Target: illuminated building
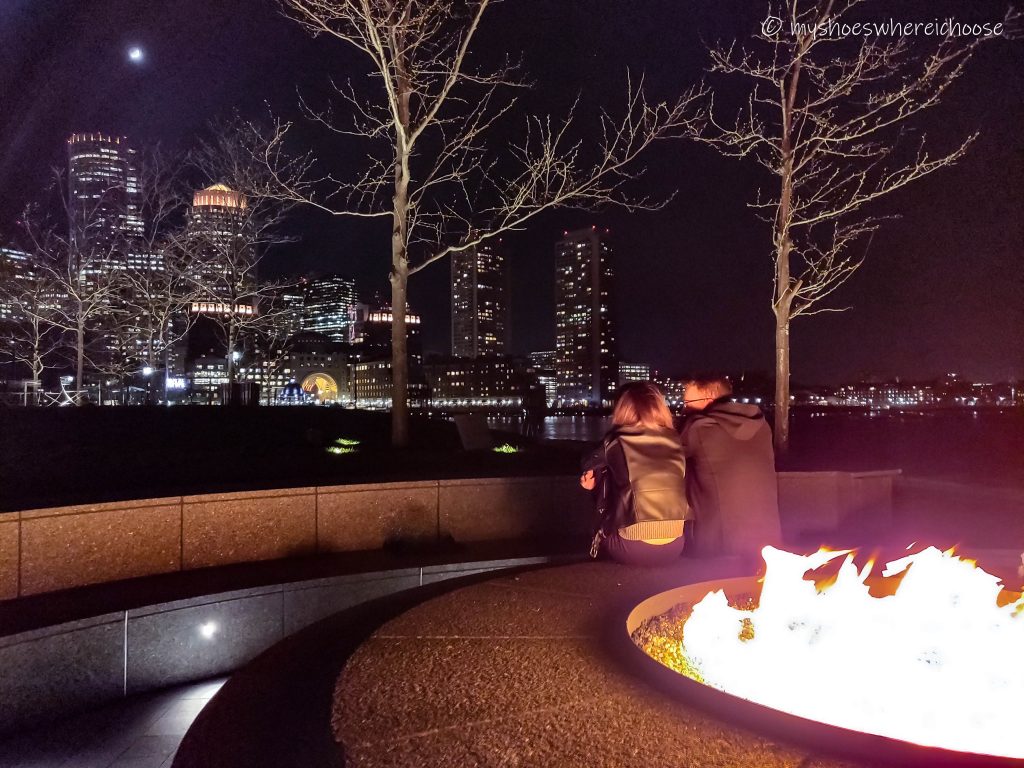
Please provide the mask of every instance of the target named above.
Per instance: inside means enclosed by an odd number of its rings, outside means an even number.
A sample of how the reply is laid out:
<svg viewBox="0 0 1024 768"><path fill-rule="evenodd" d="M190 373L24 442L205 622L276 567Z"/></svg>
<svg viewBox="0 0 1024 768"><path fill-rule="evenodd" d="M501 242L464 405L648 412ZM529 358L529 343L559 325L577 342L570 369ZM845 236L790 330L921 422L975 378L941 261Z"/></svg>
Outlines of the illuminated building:
<svg viewBox="0 0 1024 768"><path fill-rule="evenodd" d="M352 397L350 355L346 344L335 342L323 334L303 331L293 336L280 357L272 361L262 361L240 368L239 375L242 380L260 384L262 402L270 404L297 400L291 392L297 387L302 391L300 402L311 404L350 404Z"/></svg>
<svg viewBox="0 0 1024 768"><path fill-rule="evenodd" d="M302 330L303 324L303 316L305 301L306 280L302 277L296 285L286 286L279 291L274 298L274 308L278 316L278 324L280 328L287 336L291 336Z"/></svg>
<svg viewBox="0 0 1024 768"><path fill-rule="evenodd" d="M227 367L225 357L203 356L193 360L190 367L191 388L193 393L210 399L221 385L228 383Z"/></svg>
<svg viewBox="0 0 1024 768"><path fill-rule="evenodd" d="M500 250L500 246L488 243L451 254L452 312L452 356L469 358L490 354L503 354L506 348L507 336L507 283L508 275L505 256Z"/></svg>
<svg viewBox="0 0 1024 768"><path fill-rule="evenodd" d="M518 409L522 406L524 391L536 381L533 368L524 360L506 356L482 356L474 358L453 358L429 360L423 366L424 375L430 387L432 405L439 408L454 409L484 408L489 410Z"/></svg>
<svg viewBox="0 0 1024 768"><path fill-rule="evenodd" d="M590 228L566 233L556 246L556 372L558 379L558 401L565 406L581 405L598 406L611 404L618 381L616 348L611 303L611 291L613 278L612 251L607 231Z"/></svg>
<svg viewBox="0 0 1024 768"><path fill-rule="evenodd" d="M656 382L663 392L669 406L675 407L684 405L685 395L685 381L677 378L658 378Z"/></svg>
<svg viewBox="0 0 1024 768"><path fill-rule="evenodd" d="M547 405L552 405L557 399L557 393L558 381L556 371L556 364L557 354L555 350L529 352L527 356L535 370L536 381L545 389Z"/></svg>
<svg viewBox="0 0 1024 768"><path fill-rule="evenodd" d="M645 364L626 363L620 362L618 366L618 382L620 386L627 383L649 381L651 380L651 369L649 365Z"/></svg>
<svg viewBox="0 0 1024 768"><path fill-rule="evenodd" d="M392 312L390 306L357 302L352 308L349 329L349 342L366 358L377 356L382 357L390 354L392 330ZM420 316L407 311L406 316L407 351L411 362L415 364L422 362L422 350L420 334Z"/></svg>
<svg viewBox="0 0 1024 768"><path fill-rule="evenodd" d="M244 234L247 204L244 196L222 184L216 184L195 192L188 219L188 240L191 250L191 263L188 276L209 296L229 300L244 291L244 286L255 282L255 276L248 267L247 243Z"/></svg>
<svg viewBox="0 0 1024 768"><path fill-rule="evenodd" d="M337 275L332 275L309 281L305 288L302 318L302 330L321 333L336 341L345 341L349 338L348 328L352 321L352 312L357 302L356 286L353 280Z"/></svg>
<svg viewBox="0 0 1024 768"><path fill-rule="evenodd" d="M556 367L557 352L554 350L534 351L526 354L532 365L540 369L549 369L554 370Z"/></svg>
<svg viewBox="0 0 1024 768"><path fill-rule="evenodd" d="M160 254L147 254L141 244L144 228L136 151L128 145L127 139L98 133L74 133L67 139L68 159L68 203L71 242L85 263L86 272L95 272L112 267L127 267L133 269L162 269L163 263Z"/></svg>
<svg viewBox="0 0 1024 768"><path fill-rule="evenodd" d="M352 404L359 409L391 409L393 391L392 366L390 359L356 361L351 367ZM408 400L410 408L422 408L428 404L429 396L429 389L418 368L411 368L408 389Z"/></svg>
<svg viewBox="0 0 1024 768"><path fill-rule="evenodd" d="M18 279L23 279L32 275L31 261L28 254L19 250L0 247L0 282L5 282L9 284L17 283ZM13 297L6 298L4 293L0 291L0 323L16 321L23 319L23 315Z"/></svg>

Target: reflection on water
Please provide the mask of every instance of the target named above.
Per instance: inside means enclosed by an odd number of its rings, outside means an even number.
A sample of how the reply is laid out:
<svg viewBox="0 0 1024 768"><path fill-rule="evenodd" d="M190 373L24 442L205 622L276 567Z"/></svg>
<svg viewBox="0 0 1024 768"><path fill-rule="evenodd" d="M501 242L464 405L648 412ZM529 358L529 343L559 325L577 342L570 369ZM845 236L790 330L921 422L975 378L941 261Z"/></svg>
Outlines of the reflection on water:
<svg viewBox="0 0 1024 768"><path fill-rule="evenodd" d="M791 431L791 452L781 466L788 469L833 469L862 470L899 468L912 475L935 477L956 481L969 481L1024 488L1024 412L1010 408L913 412L860 412L817 410L801 410L794 413ZM610 418L597 416L549 416L543 421L542 436L547 439L589 441L598 441L609 427ZM496 417L488 420L493 428L522 432L522 420L514 417Z"/></svg>
<svg viewBox="0 0 1024 768"><path fill-rule="evenodd" d="M610 416L549 416L544 419L541 435L543 439L596 442L604 435L611 423ZM488 417L488 424L494 429L522 433L524 429L524 420L519 417Z"/></svg>

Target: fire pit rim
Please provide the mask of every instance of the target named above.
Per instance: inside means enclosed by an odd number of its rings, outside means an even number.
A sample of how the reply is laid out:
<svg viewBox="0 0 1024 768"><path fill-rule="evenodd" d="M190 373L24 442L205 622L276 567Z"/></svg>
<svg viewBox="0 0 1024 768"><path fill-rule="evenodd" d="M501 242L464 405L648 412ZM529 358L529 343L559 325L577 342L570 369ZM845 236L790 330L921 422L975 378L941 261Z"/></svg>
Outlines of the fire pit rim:
<svg viewBox="0 0 1024 768"><path fill-rule="evenodd" d="M640 675L673 698L700 709L722 720L742 726L771 738L781 738L794 743L814 746L839 756L895 766L919 766L923 768L959 768L982 765L994 768L1022 768L1024 759L963 752L921 745L884 736L852 730L797 716L740 697L699 682L664 665L650 656L632 640L633 632L646 621L681 603L695 603L710 592L720 589L730 598L740 594L760 596L761 583L757 576L740 576L692 583L653 594L632 606L621 618L626 631L625 640L633 650L629 665Z"/></svg>

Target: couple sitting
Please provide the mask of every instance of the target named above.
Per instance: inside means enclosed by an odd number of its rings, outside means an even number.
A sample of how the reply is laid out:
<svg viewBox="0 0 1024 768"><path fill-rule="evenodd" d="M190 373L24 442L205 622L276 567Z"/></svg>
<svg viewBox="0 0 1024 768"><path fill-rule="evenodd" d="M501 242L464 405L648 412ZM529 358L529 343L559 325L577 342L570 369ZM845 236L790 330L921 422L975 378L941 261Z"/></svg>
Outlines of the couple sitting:
<svg viewBox="0 0 1024 768"><path fill-rule="evenodd" d="M607 555L619 562L641 565L667 564L676 560L685 546L701 556L730 555L755 556L764 545L780 543L777 490L771 432L758 406L730 402L731 386L726 378L692 380L686 385L686 417L679 433L660 389L649 381L626 384L620 391L613 413L613 425L600 446L584 460L581 486L597 492L598 527L591 553L595 557L602 542ZM692 542L687 545L687 530L692 531Z"/></svg>

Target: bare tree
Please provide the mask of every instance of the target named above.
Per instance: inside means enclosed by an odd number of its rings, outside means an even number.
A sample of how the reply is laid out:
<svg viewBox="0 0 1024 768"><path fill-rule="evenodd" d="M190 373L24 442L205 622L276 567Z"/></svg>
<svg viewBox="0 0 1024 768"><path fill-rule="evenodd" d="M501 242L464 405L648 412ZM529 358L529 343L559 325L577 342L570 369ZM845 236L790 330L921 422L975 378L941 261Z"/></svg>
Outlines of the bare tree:
<svg viewBox="0 0 1024 768"><path fill-rule="evenodd" d="M713 102L694 136L727 156L754 159L774 176L775 192L759 194L751 205L771 227L774 286L771 306L775 317L775 444L780 453L788 447L790 392L790 324L796 316L841 311L824 303L862 265L870 237L884 219L867 211L873 202L961 159L976 137L975 133L934 154L924 134L915 140L904 134L916 116L937 104L985 38L939 38L933 45L911 43L910 38L844 34L843 27L863 0L785 0L781 10L770 4L766 23L749 44L710 48L710 71L742 80L743 106L733 120L721 121Z"/></svg>
<svg viewBox="0 0 1024 768"><path fill-rule="evenodd" d="M121 290L121 305L126 311L116 318L112 332L123 339L122 347L131 354L132 363L126 373L131 376L147 369L147 401L151 399L153 375L158 369L163 371L165 394L170 373L170 356L174 345L186 336L196 318L191 306L203 297L201 286L197 283L190 256L184 249L186 188L179 176L184 163L181 157L166 158L158 147L147 151L140 164L139 183L140 216L144 229L131 245L137 250L137 268L125 270Z"/></svg>
<svg viewBox="0 0 1024 768"><path fill-rule="evenodd" d="M160 244L160 268L127 272L125 276L125 306L128 311L123 323L122 333L134 340L132 346L138 351L136 369L149 369L151 378L156 371L163 371L165 393L170 375L172 350L189 332L197 315L192 311L193 305L204 298L206 292L196 281L191 267L192 261L187 253L179 249L176 235L174 240Z"/></svg>
<svg viewBox="0 0 1024 768"><path fill-rule="evenodd" d="M75 404L83 403L84 377L87 368L95 369L98 361L109 352L102 333L102 326L123 310L116 301L122 286L121 279L126 243L119 238L93 236L104 223L103 201L97 199L88 210L83 205L72 218L66 195L62 193L62 215L55 218L45 213L37 206L28 206L22 218L23 236L41 279L46 280L54 292L55 310L50 318L54 327L62 331L72 352L75 375ZM63 190L64 174L55 170L55 189Z"/></svg>
<svg viewBox="0 0 1024 768"><path fill-rule="evenodd" d="M15 268L0 270L0 310L0 352L11 362L24 367L29 374L33 392L31 403L37 405L43 373L56 365L62 344L61 333L55 322L59 307L56 286L50 273L29 256L26 263Z"/></svg>
<svg viewBox="0 0 1024 768"><path fill-rule="evenodd" d="M283 366L292 336L285 322L285 310L276 304L273 316L261 315L264 321L261 326L255 328L251 336L251 346L247 362L262 390L261 401L267 405L273 405L273 395L271 388L274 379Z"/></svg>
<svg viewBox="0 0 1024 768"><path fill-rule="evenodd" d="M675 103L648 103L641 87L628 86L625 113L617 120L603 112L600 117L601 137L591 158L574 136L574 109L563 119L529 117L521 140L498 150L486 140L497 121L514 109L516 89L527 87L512 63L488 72L470 64L471 49L491 0L280 0L284 11L314 37L327 36L361 53L371 76L358 88L350 82L333 84L342 108L315 108L303 102L305 114L340 140L357 139L367 142L369 162L358 177L347 182L313 169L321 167L310 154L294 159L281 148L291 124L279 123L264 156L285 198L311 204L333 216L379 218L390 221L392 332L392 442L399 447L408 443L408 366L406 321L408 277L454 252L470 249L510 231L520 229L541 212L562 207L591 207L615 202L633 208L654 208L666 202L627 198L623 186L637 175L633 161L655 141L679 134L694 119L691 110L700 93L692 89Z"/></svg>

